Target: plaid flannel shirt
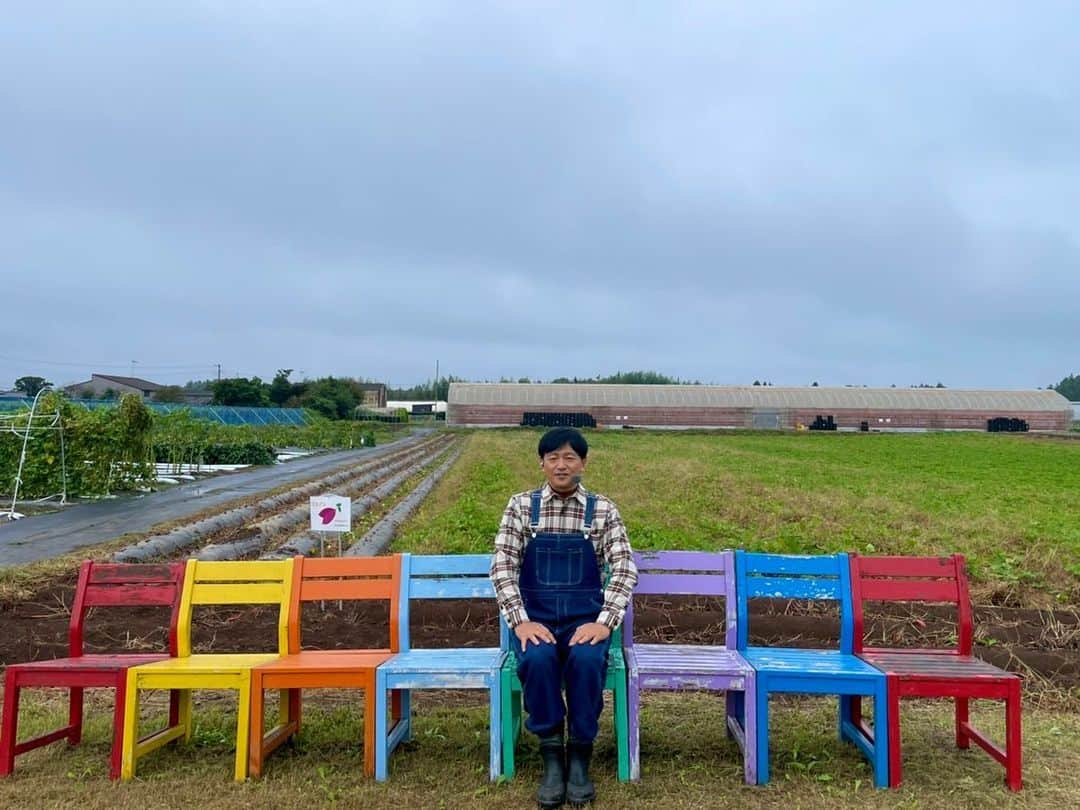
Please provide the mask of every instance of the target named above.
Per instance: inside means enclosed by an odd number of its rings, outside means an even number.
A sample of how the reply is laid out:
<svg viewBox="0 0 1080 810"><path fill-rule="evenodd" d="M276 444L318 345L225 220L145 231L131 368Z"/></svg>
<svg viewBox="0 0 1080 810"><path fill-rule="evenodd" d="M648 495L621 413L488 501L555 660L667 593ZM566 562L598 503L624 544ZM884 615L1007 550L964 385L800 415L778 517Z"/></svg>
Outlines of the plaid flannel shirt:
<svg viewBox="0 0 1080 810"><path fill-rule="evenodd" d="M638 577L625 525L614 503L598 494L591 538L599 567L603 570L605 563L610 569L610 577L604 589L604 604L596 620L613 630L621 623ZM496 539L490 574L500 611L511 628L529 620L519 588L519 576L526 546L531 538L530 519L531 491L513 495L505 509ZM574 533L582 530L587 495L581 486L572 494L563 499L546 484L542 490L538 532Z"/></svg>

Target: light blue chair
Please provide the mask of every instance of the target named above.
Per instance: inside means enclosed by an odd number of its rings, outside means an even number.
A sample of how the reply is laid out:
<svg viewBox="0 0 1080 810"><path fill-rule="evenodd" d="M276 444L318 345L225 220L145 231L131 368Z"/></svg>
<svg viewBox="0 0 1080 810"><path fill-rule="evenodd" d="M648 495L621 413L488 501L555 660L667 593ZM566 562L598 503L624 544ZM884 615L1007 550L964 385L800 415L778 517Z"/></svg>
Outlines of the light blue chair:
<svg viewBox="0 0 1080 810"><path fill-rule="evenodd" d="M411 740L411 722L410 689L487 689L490 693L490 745L489 774L492 781L498 780L501 769L501 692L500 673L508 649L506 632L500 633L500 646L490 647L412 649L409 631L409 606L412 599L494 599L495 593L489 578L491 555L418 555L402 554L402 595L399 601L399 635L401 652L379 666L376 672L375 736L376 740L376 780L385 781L388 777L388 756L401 742ZM392 690L400 694L401 711L392 728L388 728L388 695Z"/></svg>
<svg viewBox="0 0 1080 810"><path fill-rule="evenodd" d="M849 696L870 696L873 700L874 725L886 728L886 680L884 674L853 654L853 617L848 556L844 554L807 556L752 553L739 550L735 552L738 623L737 648L756 671L757 733L757 783L766 785L769 780L769 721L768 700L771 693L823 694L840 696L839 737L855 744L872 764L875 786L888 787L887 734L876 734L872 739L852 721ZM748 646L749 622L748 602L749 598L775 598L837 601L840 606L841 632L839 649L798 649Z"/></svg>

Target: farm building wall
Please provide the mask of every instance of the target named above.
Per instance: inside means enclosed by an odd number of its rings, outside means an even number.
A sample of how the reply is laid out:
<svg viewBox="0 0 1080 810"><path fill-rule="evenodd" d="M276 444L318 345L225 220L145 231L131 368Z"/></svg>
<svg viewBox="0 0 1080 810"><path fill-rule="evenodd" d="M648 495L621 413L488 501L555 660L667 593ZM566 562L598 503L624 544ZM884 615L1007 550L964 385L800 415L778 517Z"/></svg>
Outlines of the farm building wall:
<svg viewBox="0 0 1080 810"><path fill-rule="evenodd" d="M792 430L799 424L810 426L818 416L832 416L839 428L858 429L864 420L872 430L922 429L929 430L987 430L987 420L1003 416L1025 420L1032 431L1056 431L1069 429L1070 415L1027 411L933 411L929 410L891 411L847 409L819 410L782 410L777 413L777 424L764 426ZM760 420L754 420L754 408L648 408L593 406L584 408L596 421L598 427L737 428L762 427ZM520 425L525 411L566 412L571 408L533 406L452 405L448 409L448 423L454 425L495 426Z"/></svg>

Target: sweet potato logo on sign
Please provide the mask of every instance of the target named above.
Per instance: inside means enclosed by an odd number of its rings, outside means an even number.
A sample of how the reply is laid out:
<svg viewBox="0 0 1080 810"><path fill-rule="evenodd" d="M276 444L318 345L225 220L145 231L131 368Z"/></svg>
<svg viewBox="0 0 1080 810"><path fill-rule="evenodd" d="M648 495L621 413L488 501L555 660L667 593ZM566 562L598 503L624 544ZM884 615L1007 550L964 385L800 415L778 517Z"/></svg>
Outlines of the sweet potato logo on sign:
<svg viewBox="0 0 1080 810"><path fill-rule="evenodd" d="M313 531L336 532L346 532L351 530L351 499L331 494L322 496L313 496L310 500L310 527Z"/></svg>

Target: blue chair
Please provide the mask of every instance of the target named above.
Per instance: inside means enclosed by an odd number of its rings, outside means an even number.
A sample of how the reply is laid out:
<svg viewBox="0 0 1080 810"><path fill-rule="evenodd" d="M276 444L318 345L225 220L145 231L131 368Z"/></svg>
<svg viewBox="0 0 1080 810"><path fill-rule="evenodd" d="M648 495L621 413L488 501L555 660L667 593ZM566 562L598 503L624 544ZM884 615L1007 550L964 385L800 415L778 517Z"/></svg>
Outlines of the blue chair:
<svg viewBox="0 0 1080 810"><path fill-rule="evenodd" d="M490 741L489 772L491 781L497 780L501 770L501 671L508 648L506 632L500 632L500 646L494 647L411 649L409 630L409 607L411 599L495 599L494 590L489 578L491 557L487 554L459 555L418 555L402 554L402 594L399 603L399 640L401 652L377 667L376 674L375 738L376 742L375 778L381 782L388 778L388 755L402 742L411 739L410 689L488 689L490 694ZM388 695L392 691L401 703L392 728L387 729Z"/></svg>
<svg viewBox="0 0 1080 810"><path fill-rule="evenodd" d="M840 699L839 736L855 745L872 764L876 787L888 787L887 734L878 734L871 738L852 721L849 696L868 696L873 698L874 725L884 728L887 708L885 675L853 654L853 616L848 558L846 554L808 556L753 553L736 550L738 630L737 648L757 672L757 783L766 785L769 780L769 723L768 700L771 693L792 693L838 695ZM839 649L798 649L748 646L749 616L747 603L749 598L776 598L837 601L840 605L841 632Z"/></svg>

